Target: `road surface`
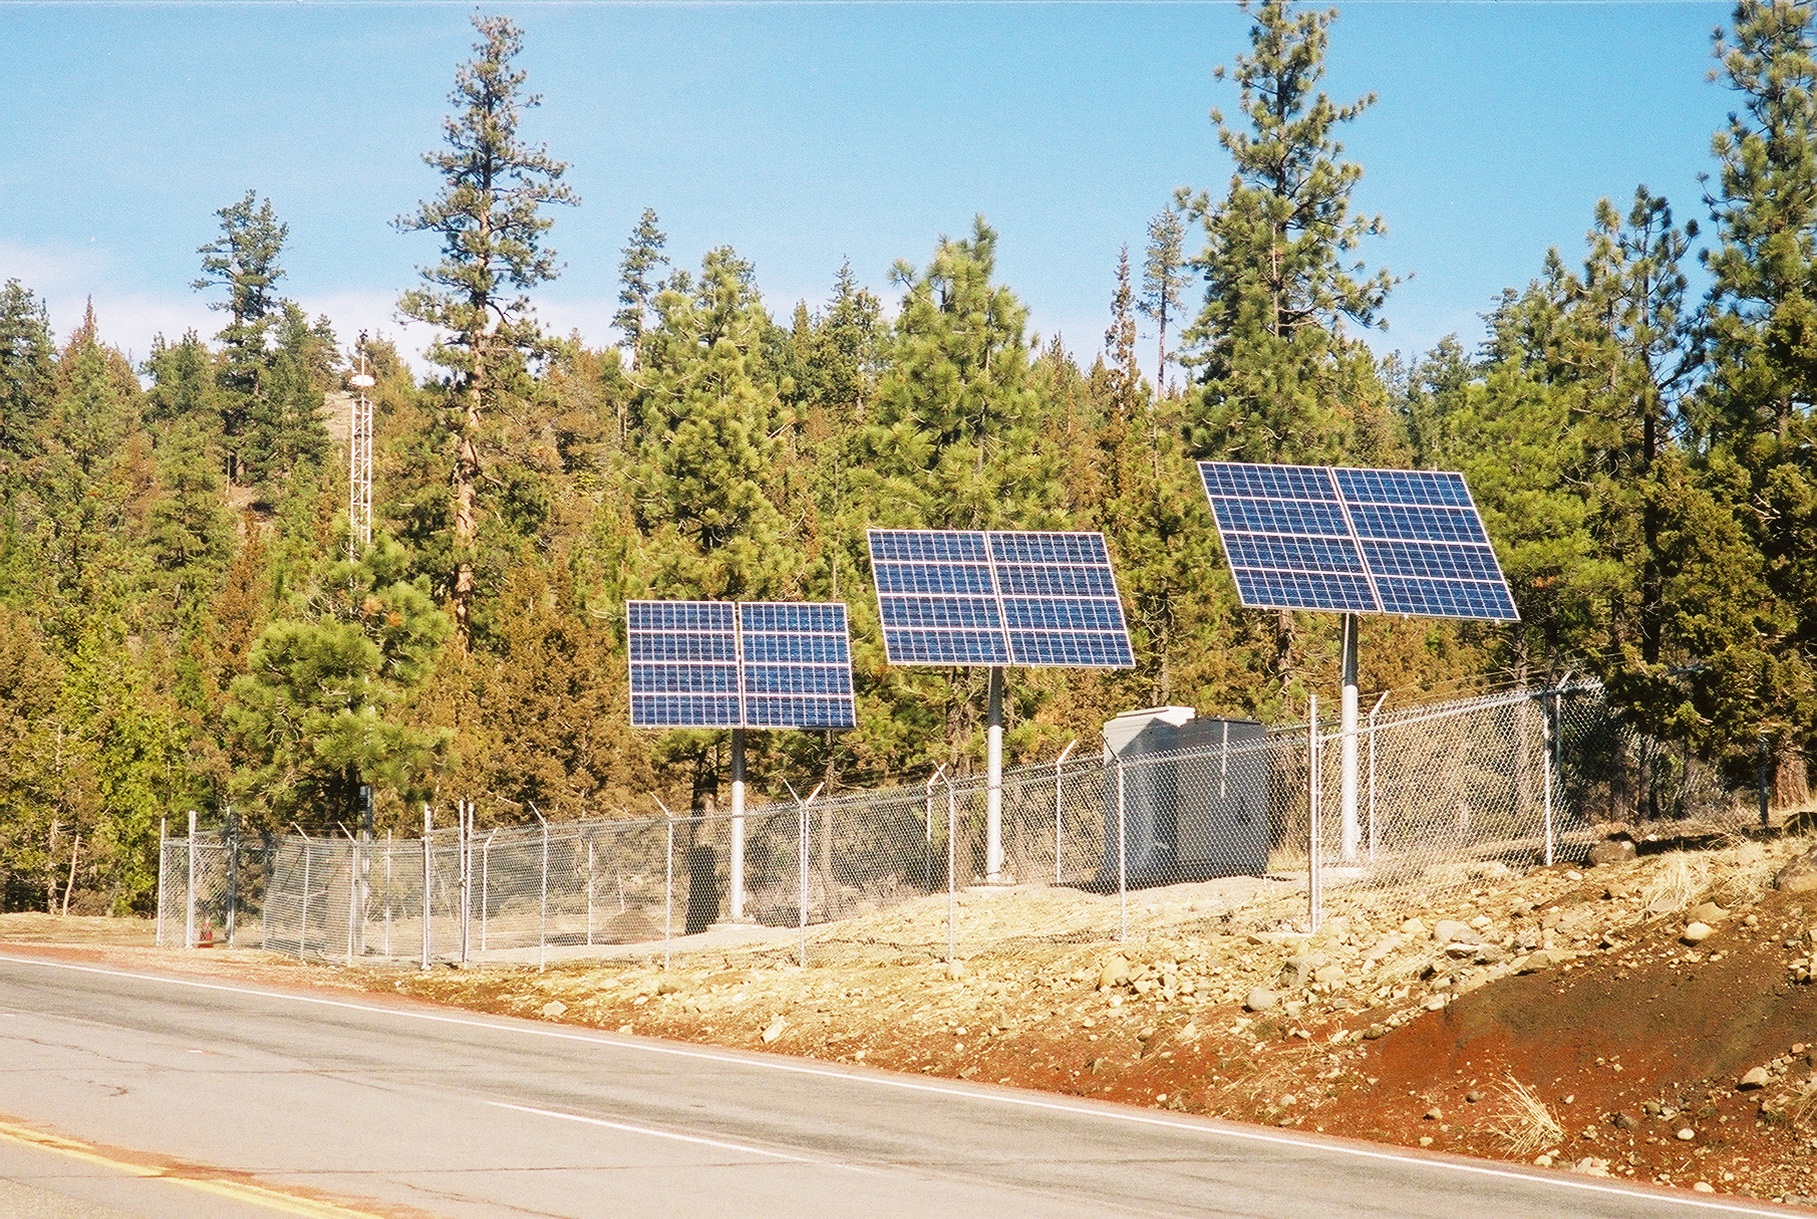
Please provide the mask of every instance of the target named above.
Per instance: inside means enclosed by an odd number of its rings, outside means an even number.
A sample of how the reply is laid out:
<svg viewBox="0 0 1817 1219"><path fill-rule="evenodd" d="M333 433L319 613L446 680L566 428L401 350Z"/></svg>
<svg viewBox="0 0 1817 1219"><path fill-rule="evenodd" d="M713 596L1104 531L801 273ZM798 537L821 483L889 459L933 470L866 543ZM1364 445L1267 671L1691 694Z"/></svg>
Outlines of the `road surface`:
<svg viewBox="0 0 1817 1219"><path fill-rule="evenodd" d="M1627 1188L1617 1182L1465 1160L1034 1093L623 1036L338 992L299 993L0 953L0 1213L55 1219L115 1219L118 1214L196 1219L296 1215L575 1216L753 1216L864 1215L1025 1217L1132 1215L1315 1217L1715 1216L1793 1214L1768 1204Z"/></svg>

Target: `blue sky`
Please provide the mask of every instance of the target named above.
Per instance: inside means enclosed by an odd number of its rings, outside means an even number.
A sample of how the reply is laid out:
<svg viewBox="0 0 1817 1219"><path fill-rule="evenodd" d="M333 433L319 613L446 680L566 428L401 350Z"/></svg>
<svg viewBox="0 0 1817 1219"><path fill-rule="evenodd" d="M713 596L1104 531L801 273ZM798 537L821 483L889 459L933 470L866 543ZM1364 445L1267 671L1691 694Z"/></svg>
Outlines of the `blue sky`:
<svg viewBox="0 0 1817 1219"><path fill-rule="evenodd" d="M1180 185L1221 191L1230 171L1206 114L1214 104L1234 112L1236 91L1211 75L1245 48L1246 17L1231 4L943 3L720 4L498 4L525 27L524 65L545 101L525 129L568 163L583 205L560 211L552 239L567 268L537 299L547 324L607 344L620 248L643 206L655 207L680 263L727 243L753 261L769 307L783 319L798 299L819 303L843 258L887 301L893 261L925 262L940 234L962 234L979 211L1001 232L999 274L1030 307L1032 328L1086 354L1101 345L1119 245L1139 259L1146 223ZM251 188L268 197L291 229L282 290L351 335L368 326L421 345L393 319L395 297L435 253L430 237L399 235L388 222L436 189L420 154L436 143L455 64L468 54L470 5L429 3L0 3L0 65L9 97L0 114L0 278L19 277L51 302L53 326L65 333L92 294L105 336L142 358L153 332L219 328L191 281L219 208ZM1704 215L1698 178L1732 97L1709 80L1711 33L1730 13L1722 3L1366 3L1339 5L1326 88L1341 102L1373 90L1380 99L1343 137L1366 172L1355 201L1389 225L1363 256L1410 278L1392 296L1378 350L1422 351L1451 331L1474 343L1495 293L1533 278L1549 245L1575 257L1599 196L1625 202L1640 182L1671 199L1680 218Z"/></svg>

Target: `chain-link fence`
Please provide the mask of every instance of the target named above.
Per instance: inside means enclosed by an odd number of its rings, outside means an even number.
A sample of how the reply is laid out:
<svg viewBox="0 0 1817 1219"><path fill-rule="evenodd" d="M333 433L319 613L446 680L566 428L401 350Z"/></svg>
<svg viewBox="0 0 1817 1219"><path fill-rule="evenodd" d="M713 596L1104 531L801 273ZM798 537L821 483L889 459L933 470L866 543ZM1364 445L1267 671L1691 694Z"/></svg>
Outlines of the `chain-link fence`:
<svg viewBox="0 0 1817 1219"><path fill-rule="evenodd" d="M1189 935L1211 929L1315 927L1327 892L1340 886L1385 909L1419 909L1493 877L1586 855L1594 821L1628 817L1665 799L1679 813L1734 814L1738 795L1692 763L1626 728L1593 682L1366 714L1349 735L1326 720L1274 731L1235 722L1200 725L1192 747L1145 751L1129 745L1004 772L994 799L986 777L937 774L919 784L756 806L744 814L744 918L730 921L728 860L734 821L728 814L475 828L468 808L421 839L240 838L229 829L168 837L161 852L160 944L247 944L254 925L260 946L292 955L335 959L546 963L583 956L663 957L690 950L770 952L800 960L961 958L1014 952L1027 945Z"/></svg>

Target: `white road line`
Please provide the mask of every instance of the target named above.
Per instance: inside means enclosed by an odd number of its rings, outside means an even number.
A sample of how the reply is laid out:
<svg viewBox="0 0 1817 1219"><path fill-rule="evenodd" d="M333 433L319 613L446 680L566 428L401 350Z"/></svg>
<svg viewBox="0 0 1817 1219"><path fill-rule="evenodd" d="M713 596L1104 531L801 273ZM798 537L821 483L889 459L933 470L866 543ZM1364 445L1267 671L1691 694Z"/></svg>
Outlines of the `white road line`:
<svg viewBox="0 0 1817 1219"><path fill-rule="evenodd" d="M1784 1217L1797 1211L1652 1191L1555 1174L1524 1171L1448 1158L1239 1126L1214 1119L1185 1120L1000 1091L946 1085L883 1074L862 1073L768 1056L710 1051L676 1044L471 1017L395 1008L225 984L0 954L3 962L262 998L462 1027L600 1045L646 1053L814 1077L1127 1124L1159 1128L1452 1173L1514 1181L1558 1189L1736 1215Z"/></svg>
<svg viewBox="0 0 1817 1219"><path fill-rule="evenodd" d="M624 1132L704 1146L720 1150L766 1157L789 1162L868 1173L872 1170L840 1162L779 1152L751 1145L719 1140L622 1122L498 1101L485 1101L489 1106L531 1115L574 1122Z"/></svg>

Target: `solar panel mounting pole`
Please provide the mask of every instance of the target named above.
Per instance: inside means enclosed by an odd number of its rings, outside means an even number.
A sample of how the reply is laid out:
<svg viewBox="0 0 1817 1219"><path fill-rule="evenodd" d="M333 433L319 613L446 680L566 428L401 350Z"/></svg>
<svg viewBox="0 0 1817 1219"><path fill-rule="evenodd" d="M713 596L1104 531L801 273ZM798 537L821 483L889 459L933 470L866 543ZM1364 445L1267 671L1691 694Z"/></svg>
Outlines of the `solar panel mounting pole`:
<svg viewBox="0 0 1817 1219"><path fill-rule="evenodd" d="M728 918L735 923L744 921L744 893L746 774L744 729L735 727L730 730L731 774L731 815L728 872Z"/></svg>
<svg viewBox="0 0 1817 1219"><path fill-rule="evenodd" d="M1341 761L1341 861L1347 864L1357 863L1360 838L1358 811L1358 633L1359 619L1355 613L1345 613L1342 618Z"/></svg>
<svg viewBox="0 0 1817 1219"><path fill-rule="evenodd" d="M1001 883L1004 861L1001 828L1003 718L1002 702L1003 698L1004 672L1001 667L992 667L989 675L987 718L987 815L986 838L986 883Z"/></svg>

